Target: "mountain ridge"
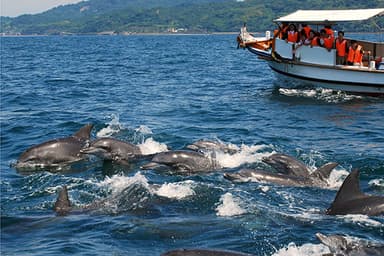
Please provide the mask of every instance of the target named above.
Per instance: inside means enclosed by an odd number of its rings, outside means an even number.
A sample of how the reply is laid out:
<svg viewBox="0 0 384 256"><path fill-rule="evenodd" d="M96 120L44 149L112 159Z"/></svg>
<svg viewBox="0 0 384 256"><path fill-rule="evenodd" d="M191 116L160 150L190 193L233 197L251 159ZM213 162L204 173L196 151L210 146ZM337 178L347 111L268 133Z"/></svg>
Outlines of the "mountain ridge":
<svg viewBox="0 0 384 256"><path fill-rule="evenodd" d="M384 8L384 0L377 0L366 2L354 0L340 0L336 1L326 0L320 0L316 2L293 0L271 0L267 2L259 0L195 0L191 3L187 0L112 0L108 1L100 0L90 0L74 4L56 7L42 13L33 15L23 15L13 18L2 17L0 33L5 34L94 34L107 32L116 33L159 33L181 31L189 33L234 32L246 21L253 30L261 31L274 28L272 21L276 17L281 16L299 9L344 9L367 8ZM373 32L375 25L364 23L360 23L355 27L347 25L348 30ZM375 21L380 27L384 26L383 17Z"/></svg>

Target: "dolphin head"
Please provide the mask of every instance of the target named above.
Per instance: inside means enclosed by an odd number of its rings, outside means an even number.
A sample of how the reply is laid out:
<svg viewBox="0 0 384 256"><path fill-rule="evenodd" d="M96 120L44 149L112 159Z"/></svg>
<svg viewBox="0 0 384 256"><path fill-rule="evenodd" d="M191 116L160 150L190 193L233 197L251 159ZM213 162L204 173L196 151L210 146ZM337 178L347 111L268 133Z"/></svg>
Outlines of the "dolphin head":
<svg viewBox="0 0 384 256"><path fill-rule="evenodd" d="M347 249L348 242L347 241L343 236L337 235L331 235L327 236L320 233L316 233L316 237L325 245L329 248L332 253L336 253L342 251L346 251Z"/></svg>

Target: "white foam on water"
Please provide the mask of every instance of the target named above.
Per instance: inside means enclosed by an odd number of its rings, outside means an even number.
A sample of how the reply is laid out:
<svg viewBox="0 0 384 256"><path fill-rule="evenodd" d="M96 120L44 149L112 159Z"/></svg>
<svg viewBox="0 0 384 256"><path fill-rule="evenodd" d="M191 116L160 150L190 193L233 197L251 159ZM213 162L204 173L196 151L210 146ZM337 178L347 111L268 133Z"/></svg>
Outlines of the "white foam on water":
<svg viewBox="0 0 384 256"><path fill-rule="evenodd" d="M298 246L294 243L290 243L285 247L280 249L271 256L309 256L307 255L316 256L321 256L328 253L331 253L328 247L322 244L304 244L300 246Z"/></svg>
<svg viewBox="0 0 384 256"><path fill-rule="evenodd" d="M148 155L157 153L167 151L168 149L166 144L155 141L153 138L147 138L142 144L138 144L138 146L140 149L143 155Z"/></svg>
<svg viewBox="0 0 384 256"><path fill-rule="evenodd" d="M142 174L138 172L133 176L129 177L121 174L114 175L111 177L107 177L102 181L97 184L102 187L106 187L115 195L120 193L126 188L133 184L138 183L149 190L150 192L150 189L147 178Z"/></svg>
<svg viewBox="0 0 384 256"><path fill-rule="evenodd" d="M263 145L258 145L248 146L243 144L238 152L234 154L230 154L221 152L216 152L216 160L219 164L221 166L224 168L235 168L247 163L251 163L260 162L262 158L269 156L274 153L272 152L263 153L257 152L268 146Z"/></svg>
<svg viewBox="0 0 384 256"><path fill-rule="evenodd" d="M240 215L246 213L246 209L245 211L241 206L240 207L241 201L239 198L235 198L231 193L227 193L223 195L222 195L220 199L220 204L217 206L216 211L217 211L216 215L219 216L225 217L226 216L233 216Z"/></svg>
<svg viewBox="0 0 384 256"><path fill-rule="evenodd" d="M193 189L194 185L194 181L188 180L186 181L174 183L167 183L163 184L160 188L154 191L158 196L166 197L168 198L175 199L179 199L177 200L183 199L187 197L195 195L195 193Z"/></svg>
<svg viewBox="0 0 384 256"><path fill-rule="evenodd" d="M312 98L325 101L331 103L335 103L344 102L356 99L359 99L363 97L356 95L345 94L347 93L340 91L334 91L330 89L323 88L309 89L295 89L279 88L279 93L283 95L288 96Z"/></svg>
<svg viewBox="0 0 384 256"><path fill-rule="evenodd" d="M300 96L311 97L311 98L316 96L317 92L315 89L306 90L294 89L279 88L279 93L288 96Z"/></svg>
<svg viewBox="0 0 384 256"><path fill-rule="evenodd" d="M264 185L259 185L260 190L265 193L269 191L270 190L270 186Z"/></svg>
<svg viewBox="0 0 384 256"><path fill-rule="evenodd" d="M343 170L339 170L333 169L328 179L329 188L328 186L328 188L337 190L338 189L339 189L342 184L343 183L345 178L349 175L349 172L347 170L341 169Z"/></svg>
<svg viewBox="0 0 384 256"><path fill-rule="evenodd" d="M384 179L380 178L376 179L374 179L369 181L368 184L370 186L375 188L384 189Z"/></svg>
<svg viewBox="0 0 384 256"><path fill-rule="evenodd" d="M349 222L352 222L357 224L371 227L377 227L382 228L384 227L384 223L382 223L373 219L366 215L356 214L349 214L342 216L337 216Z"/></svg>
<svg viewBox="0 0 384 256"><path fill-rule="evenodd" d="M152 130L148 127L144 125L140 125L139 127L134 130L137 132L143 134L153 134Z"/></svg>
<svg viewBox="0 0 384 256"><path fill-rule="evenodd" d="M119 117L119 116L114 114L112 115L111 116L111 120L108 124L107 122L107 127L104 128L97 132L96 136L99 137L109 137L116 133L117 133L122 129L122 125L120 124Z"/></svg>

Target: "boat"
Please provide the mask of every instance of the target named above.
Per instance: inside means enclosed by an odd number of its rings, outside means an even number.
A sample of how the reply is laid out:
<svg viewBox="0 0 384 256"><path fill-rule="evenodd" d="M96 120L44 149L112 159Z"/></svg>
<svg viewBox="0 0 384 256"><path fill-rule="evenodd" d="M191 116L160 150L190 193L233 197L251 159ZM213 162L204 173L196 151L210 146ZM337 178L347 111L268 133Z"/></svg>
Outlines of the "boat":
<svg viewBox="0 0 384 256"><path fill-rule="evenodd" d="M365 54L362 62L357 65L336 64L336 49L333 48L329 49L319 46L304 45L290 42L282 39L281 34L282 28L288 24L293 24L299 26L303 24L313 27L328 26L332 26L341 22L364 21L374 17L384 15L384 8L378 8L374 9L332 10L300 10L274 20L278 28L272 33L267 31L263 37L256 37L248 32L245 23L237 37L238 47L246 49L255 54L260 58L266 61L271 69L276 73L278 77L288 78L297 82L301 85L307 85L335 90L361 94L384 96L384 42L375 42L359 40L351 38L347 38L347 45L350 45L352 40L357 41L358 45L364 49ZM335 30L331 33L335 34Z"/></svg>

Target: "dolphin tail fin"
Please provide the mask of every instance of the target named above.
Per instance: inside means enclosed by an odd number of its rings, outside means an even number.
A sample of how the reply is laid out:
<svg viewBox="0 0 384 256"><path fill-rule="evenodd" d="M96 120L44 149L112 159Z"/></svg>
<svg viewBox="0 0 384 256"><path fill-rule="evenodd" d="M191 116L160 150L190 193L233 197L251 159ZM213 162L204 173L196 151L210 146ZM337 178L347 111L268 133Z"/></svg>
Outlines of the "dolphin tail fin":
<svg viewBox="0 0 384 256"><path fill-rule="evenodd" d="M92 124L87 124L81 128L75 133L73 134L73 138L74 137L85 140L89 140L90 138L90 134L92 129L94 125Z"/></svg>
<svg viewBox="0 0 384 256"><path fill-rule="evenodd" d="M320 167L314 171L311 175L311 176L319 179L325 181L329 178L331 172L337 165L338 167L338 163L332 162L330 162Z"/></svg>
<svg viewBox="0 0 384 256"><path fill-rule="evenodd" d="M71 204L68 195L68 191L66 186L63 186L63 187L59 193L59 194L55 203L54 207L54 211L59 215L64 215L68 214L71 209Z"/></svg>
<svg viewBox="0 0 384 256"><path fill-rule="evenodd" d="M327 210L327 214L332 214L333 211L334 213L334 208L337 208L339 204L347 201L355 199L365 197L364 193L360 190L359 177L359 171L357 170L353 170L347 177L344 181L336 195L335 199L331 205Z"/></svg>

